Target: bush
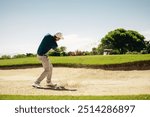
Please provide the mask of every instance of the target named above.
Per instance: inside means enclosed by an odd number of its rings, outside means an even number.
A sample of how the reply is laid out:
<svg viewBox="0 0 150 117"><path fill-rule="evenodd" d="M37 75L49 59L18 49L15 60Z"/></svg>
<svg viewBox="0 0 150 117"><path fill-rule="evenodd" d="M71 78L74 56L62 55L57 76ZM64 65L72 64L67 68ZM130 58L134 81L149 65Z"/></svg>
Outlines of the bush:
<svg viewBox="0 0 150 117"><path fill-rule="evenodd" d="M148 51L146 50L141 50L141 52L139 53L144 54L148 54Z"/></svg>
<svg viewBox="0 0 150 117"><path fill-rule="evenodd" d="M24 54L17 54L19 55L14 55L13 58L25 58L27 56Z"/></svg>
<svg viewBox="0 0 150 117"><path fill-rule="evenodd" d="M65 52L61 52L60 55L61 56L67 56L69 55Z"/></svg>
<svg viewBox="0 0 150 117"><path fill-rule="evenodd" d="M60 56L60 52L52 51L53 52L49 52L48 55L49 56Z"/></svg>
<svg viewBox="0 0 150 117"><path fill-rule="evenodd" d="M84 54L82 55L91 55L91 53L87 51L86 51L82 53Z"/></svg>
<svg viewBox="0 0 150 117"><path fill-rule="evenodd" d="M125 54L140 54L140 53L136 51L130 52L130 51Z"/></svg>
<svg viewBox="0 0 150 117"><path fill-rule="evenodd" d="M2 55L0 58L1 59L10 59L12 57L9 55Z"/></svg>
<svg viewBox="0 0 150 117"><path fill-rule="evenodd" d="M26 57L35 57L36 55L32 53L26 53Z"/></svg>
<svg viewBox="0 0 150 117"><path fill-rule="evenodd" d="M83 52L79 50L76 50L75 53L76 56L82 56L83 54Z"/></svg>
<svg viewBox="0 0 150 117"><path fill-rule="evenodd" d="M117 50L112 50L111 54L117 55L115 54L119 54L121 53Z"/></svg>
<svg viewBox="0 0 150 117"><path fill-rule="evenodd" d="M68 56L76 56L76 53L74 52L70 52L72 51L68 52Z"/></svg>

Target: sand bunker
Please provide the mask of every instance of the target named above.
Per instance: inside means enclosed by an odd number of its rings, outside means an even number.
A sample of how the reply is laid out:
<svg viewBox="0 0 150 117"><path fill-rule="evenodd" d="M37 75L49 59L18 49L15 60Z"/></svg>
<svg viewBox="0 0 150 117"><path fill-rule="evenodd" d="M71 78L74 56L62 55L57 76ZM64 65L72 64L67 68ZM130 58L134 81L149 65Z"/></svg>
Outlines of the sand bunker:
<svg viewBox="0 0 150 117"><path fill-rule="evenodd" d="M57 67L53 69L53 73L52 80L53 82L58 84L59 85L64 85L66 88L77 89L77 91L58 91L48 90L36 89L31 86L31 85L41 73L44 70L41 68L23 69L9 70L0 70L0 94L31 95L127 95L146 94L150 94L150 70L135 71L113 71L97 69L74 68L59 67ZM45 81L46 80L42 81L41 85L45 86Z"/></svg>

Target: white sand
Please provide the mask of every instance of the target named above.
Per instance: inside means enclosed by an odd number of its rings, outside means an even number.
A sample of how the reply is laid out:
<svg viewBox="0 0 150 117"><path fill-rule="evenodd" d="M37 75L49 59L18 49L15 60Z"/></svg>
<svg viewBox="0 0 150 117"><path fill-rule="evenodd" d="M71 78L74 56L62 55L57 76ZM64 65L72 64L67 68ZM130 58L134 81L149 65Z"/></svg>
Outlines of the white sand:
<svg viewBox="0 0 150 117"><path fill-rule="evenodd" d="M150 70L136 71L113 71L97 69L74 68L57 67L52 70L54 71L53 72L52 81L60 85L64 85L67 88L73 89L77 89L77 91L56 91L50 90L36 89L31 86L31 85L41 73L44 70L41 68L26 69L8 70L0 70L0 94L6 94L27 95L123 95L150 94ZM46 80L42 81L41 85L45 86L45 81Z"/></svg>

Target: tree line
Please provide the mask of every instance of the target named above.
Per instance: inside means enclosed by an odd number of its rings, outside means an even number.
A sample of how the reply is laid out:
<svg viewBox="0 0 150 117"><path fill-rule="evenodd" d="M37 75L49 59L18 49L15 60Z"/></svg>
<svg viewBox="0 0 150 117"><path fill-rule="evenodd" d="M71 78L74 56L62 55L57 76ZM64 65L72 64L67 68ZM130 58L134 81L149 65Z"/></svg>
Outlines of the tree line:
<svg viewBox="0 0 150 117"><path fill-rule="evenodd" d="M53 50L50 50L47 54L47 56L76 56L91 55L95 55L95 52L94 54L91 50L91 52L87 51L81 51L79 50L66 52L66 47L62 46ZM24 54L18 54L13 56L7 55L2 55L0 58L1 59L10 59L21 58L30 57L34 57L38 55L36 54L31 53L28 53Z"/></svg>
<svg viewBox="0 0 150 117"><path fill-rule="evenodd" d="M111 50L111 54L139 54L137 53L145 54L149 54L150 52L150 41L146 41L144 36L139 33L139 32L132 30L126 30L122 28L119 28L109 32L103 37L99 43L98 47L93 47L91 51L81 51L79 50L67 52L66 51L67 48L64 46L62 46L53 50L50 50L47 55L50 56L73 56L90 55L102 55L106 49L109 50ZM29 57L33 57L37 55L32 53L31 53L27 53L25 54L21 54L15 55L12 57L9 55L2 55L0 58L1 59L19 58Z"/></svg>

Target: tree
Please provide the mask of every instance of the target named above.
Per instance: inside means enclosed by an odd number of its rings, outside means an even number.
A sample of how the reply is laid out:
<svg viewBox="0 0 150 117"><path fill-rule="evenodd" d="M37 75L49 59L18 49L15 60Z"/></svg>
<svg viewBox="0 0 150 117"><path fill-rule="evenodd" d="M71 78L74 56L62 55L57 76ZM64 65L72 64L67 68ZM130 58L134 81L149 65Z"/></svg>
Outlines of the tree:
<svg viewBox="0 0 150 117"><path fill-rule="evenodd" d="M145 41L146 48L145 48L147 51L147 53L150 53L150 41Z"/></svg>
<svg viewBox="0 0 150 117"><path fill-rule="evenodd" d="M66 47L62 46L58 48L53 49L55 50L50 50L48 53L49 56L66 56L68 54L64 51L66 51Z"/></svg>
<svg viewBox="0 0 150 117"><path fill-rule="evenodd" d="M24 54L16 54L18 55L14 55L13 58L25 58L27 56Z"/></svg>
<svg viewBox="0 0 150 117"><path fill-rule="evenodd" d="M92 53L93 55L97 55L98 53L97 48L93 47L92 49Z"/></svg>
<svg viewBox="0 0 150 117"><path fill-rule="evenodd" d="M0 58L1 59L11 59L11 56L9 55L2 55Z"/></svg>
<svg viewBox="0 0 150 117"><path fill-rule="evenodd" d="M61 52L65 52L66 51L66 47L65 46L61 46L60 49Z"/></svg>
<svg viewBox="0 0 150 117"><path fill-rule="evenodd" d="M26 57L32 57L37 56L35 54L31 53L26 53Z"/></svg>
<svg viewBox="0 0 150 117"><path fill-rule="evenodd" d="M105 37L101 39L101 44L98 46L99 50L102 49L112 49L116 51L119 51L120 54L123 54L129 51L135 51L139 52L144 48L145 48L144 36L140 34L136 31L130 30L126 30L122 28L118 28L120 29L117 29L108 33Z"/></svg>

